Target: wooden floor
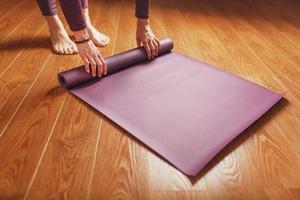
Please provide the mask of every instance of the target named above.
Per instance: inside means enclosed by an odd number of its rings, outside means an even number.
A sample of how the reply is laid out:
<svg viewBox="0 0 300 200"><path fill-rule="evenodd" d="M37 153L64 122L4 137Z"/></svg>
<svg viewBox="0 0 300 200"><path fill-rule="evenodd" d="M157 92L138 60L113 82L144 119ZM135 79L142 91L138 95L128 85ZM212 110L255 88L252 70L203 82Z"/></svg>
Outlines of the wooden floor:
<svg viewBox="0 0 300 200"><path fill-rule="evenodd" d="M77 65L81 64L79 55L65 56L53 54L49 49L48 30L34 0L0 0L0 195L0 199L139 199L167 200L173 199L300 199L300 1L293 0L152 0L151 19L152 28L160 38L171 37L175 44L175 50L243 77L273 90L285 93L285 98L221 152L197 177L191 178L187 177L157 156L150 150L116 125L69 94L59 86L56 77L57 73ZM111 44L106 48L101 50L105 57L135 47L135 34L134 3L128 0L91 0L90 5L91 17L95 26L111 37Z"/></svg>

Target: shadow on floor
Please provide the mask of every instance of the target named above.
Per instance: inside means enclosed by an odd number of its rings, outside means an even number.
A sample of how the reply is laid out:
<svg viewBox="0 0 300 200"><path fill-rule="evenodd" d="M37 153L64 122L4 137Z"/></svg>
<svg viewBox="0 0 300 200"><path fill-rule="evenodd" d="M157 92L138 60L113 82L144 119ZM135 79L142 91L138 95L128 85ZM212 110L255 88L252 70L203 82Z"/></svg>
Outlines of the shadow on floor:
<svg viewBox="0 0 300 200"><path fill-rule="evenodd" d="M227 0L187 0L183 1L173 0L164 1L156 0L152 0L151 8L159 7L161 9L172 10L179 10L183 15L186 13L194 15L194 13L196 18L198 13L202 13L200 14L205 17L209 17L236 18L244 18L247 20L266 20L271 23L279 21L283 23L288 23L297 28L300 28L300 14L299 10L300 2L296 0L288 0L284 1L280 0L245 0L241 1Z"/></svg>
<svg viewBox="0 0 300 200"><path fill-rule="evenodd" d="M3 51L10 51L27 48L30 49L41 48L45 48L49 49L51 47L51 43L50 42L49 37L44 37L38 36L34 38L33 38L34 36L30 37L26 37L20 38L14 40L4 41L0 43L0 52Z"/></svg>
<svg viewBox="0 0 300 200"><path fill-rule="evenodd" d="M300 1L294 0L244 0L240 1L228 0L183 0L185 1L177 0L170 0L166 1L156 0L151 0L151 9L153 10L157 9L162 10L175 10L174 14L180 14L176 11L180 11L182 15L185 13L191 14L195 14L195 17L197 17L197 13L201 13L204 17L208 17L215 16L213 17L232 18L243 18L243 17L247 20L266 20L271 23L275 21L279 21L283 23L289 23L297 28L300 28L300 13L299 11ZM113 6L116 4L120 4L123 0L112 0L104 3ZM150 18L155 16L154 11L151 16L151 10L150 9Z"/></svg>

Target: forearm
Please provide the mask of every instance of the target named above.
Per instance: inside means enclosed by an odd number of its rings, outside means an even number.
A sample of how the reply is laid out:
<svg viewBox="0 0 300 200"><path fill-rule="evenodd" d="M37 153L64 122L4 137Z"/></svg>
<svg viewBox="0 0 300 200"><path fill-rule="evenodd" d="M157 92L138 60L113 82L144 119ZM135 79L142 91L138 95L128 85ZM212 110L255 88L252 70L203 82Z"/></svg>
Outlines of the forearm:
<svg viewBox="0 0 300 200"><path fill-rule="evenodd" d="M150 0L135 0L136 5L135 10L135 16L140 19L147 19L149 18L149 14Z"/></svg>

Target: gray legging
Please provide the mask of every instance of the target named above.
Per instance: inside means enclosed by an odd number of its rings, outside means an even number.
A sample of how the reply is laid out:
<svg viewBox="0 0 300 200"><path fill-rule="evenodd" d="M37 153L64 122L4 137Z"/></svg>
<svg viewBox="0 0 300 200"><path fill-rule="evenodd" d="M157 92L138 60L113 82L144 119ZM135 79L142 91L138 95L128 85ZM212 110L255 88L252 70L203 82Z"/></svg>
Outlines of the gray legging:
<svg viewBox="0 0 300 200"><path fill-rule="evenodd" d="M83 18L82 8L87 8L88 6L88 0L60 0L60 2L63 12L72 31L78 31L83 29L86 27L86 23L84 17ZM38 5L41 11L44 16L52 16L57 14L56 0L37 0ZM136 0L136 11L135 16L138 18L142 19L146 19L148 18L149 8L149 1L151 0Z"/></svg>

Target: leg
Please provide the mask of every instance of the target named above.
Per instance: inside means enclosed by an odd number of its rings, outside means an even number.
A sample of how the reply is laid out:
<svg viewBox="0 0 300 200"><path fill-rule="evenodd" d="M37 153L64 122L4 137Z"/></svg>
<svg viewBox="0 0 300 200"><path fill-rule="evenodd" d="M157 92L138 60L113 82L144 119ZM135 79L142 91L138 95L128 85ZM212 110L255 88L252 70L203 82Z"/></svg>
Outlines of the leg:
<svg viewBox="0 0 300 200"><path fill-rule="evenodd" d="M64 54L70 54L77 53L77 49L76 45L72 42L63 26L63 25L59 18L57 14L56 1L57 0L37 0L37 2L40 8L42 13L46 20L48 25L50 34L50 38L52 45L52 49L55 53Z"/></svg>
<svg viewBox="0 0 300 200"><path fill-rule="evenodd" d="M110 38L102 33L98 31L97 30L91 23L89 15L88 6L88 0L81 0L82 4L83 12L83 14L85 18L87 26L89 33L90 36L92 40L96 46L103 47L109 44L110 40Z"/></svg>

